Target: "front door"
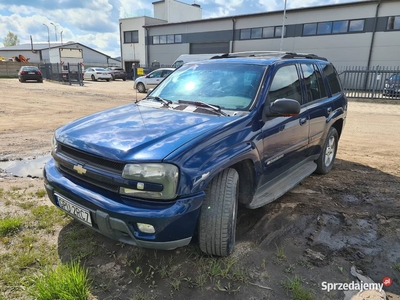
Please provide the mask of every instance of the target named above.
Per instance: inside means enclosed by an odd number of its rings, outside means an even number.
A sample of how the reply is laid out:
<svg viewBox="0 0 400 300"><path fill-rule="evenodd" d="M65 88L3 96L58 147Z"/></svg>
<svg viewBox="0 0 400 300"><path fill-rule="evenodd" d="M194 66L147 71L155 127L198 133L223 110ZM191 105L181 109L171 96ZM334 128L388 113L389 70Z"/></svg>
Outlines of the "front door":
<svg viewBox="0 0 400 300"><path fill-rule="evenodd" d="M260 185L264 184L305 159L307 154L309 131L309 113L307 107L303 103L302 93L299 74L297 66L293 64L285 65L276 67L276 71L271 83L265 105L269 105L275 100L284 98L298 101L301 105L301 110L298 116L276 117L268 118L264 124L262 129L263 133L263 165L264 173Z"/></svg>

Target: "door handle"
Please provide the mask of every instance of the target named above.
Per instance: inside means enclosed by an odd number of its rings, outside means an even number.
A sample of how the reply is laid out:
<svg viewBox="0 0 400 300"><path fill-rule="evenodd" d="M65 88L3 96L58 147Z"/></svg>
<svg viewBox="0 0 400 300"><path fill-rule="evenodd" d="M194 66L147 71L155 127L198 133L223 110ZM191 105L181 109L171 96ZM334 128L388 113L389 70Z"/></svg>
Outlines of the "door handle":
<svg viewBox="0 0 400 300"><path fill-rule="evenodd" d="M332 108L330 107L327 108L327 112L328 116L332 111Z"/></svg>
<svg viewBox="0 0 400 300"><path fill-rule="evenodd" d="M305 116L304 118L300 118L299 121L300 125L302 125L306 123L307 122L307 118Z"/></svg>

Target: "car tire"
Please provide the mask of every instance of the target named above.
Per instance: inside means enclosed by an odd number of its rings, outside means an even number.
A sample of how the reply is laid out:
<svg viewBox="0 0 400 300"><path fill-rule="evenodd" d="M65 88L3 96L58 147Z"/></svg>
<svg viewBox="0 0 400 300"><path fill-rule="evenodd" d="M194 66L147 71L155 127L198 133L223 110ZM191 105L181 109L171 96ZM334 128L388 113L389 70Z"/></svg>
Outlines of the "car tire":
<svg viewBox="0 0 400 300"><path fill-rule="evenodd" d="M113 81L115 81L115 76L111 75L112 82Z"/></svg>
<svg viewBox="0 0 400 300"><path fill-rule="evenodd" d="M96 79L94 75L91 75L91 79L92 81L96 81Z"/></svg>
<svg viewBox="0 0 400 300"><path fill-rule="evenodd" d="M109 80L111 79L106 79L107 82L111 81Z"/></svg>
<svg viewBox="0 0 400 300"><path fill-rule="evenodd" d="M141 93L145 93L146 89L145 91L145 87L144 84L140 82L140 83L137 84L137 90Z"/></svg>
<svg viewBox="0 0 400 300"><path fill-rule="evenodd" d="M337 130L333 127L331 127L329 131L322 149L322 151L318 159L316 160L317 166L315 173L320 174L327 174L332 169L335 159L338 146L338 134Z"/></svg>
<svg viewBox="0 0 400 300"><path fill-rule="evenodd" d="M126 78L123 78L123 81L126 81Z"/></svg>
<svg viewBox="0 0 400 300"><path fill-rule="evenodd" d="M217 175L210 183L206 191L205 199L202 205L199 221L198 233L200 249L206 254L216 256L227 256L232 253L235 245L236 226L239 188L239 175L235 169L229 168Z"/></svg>

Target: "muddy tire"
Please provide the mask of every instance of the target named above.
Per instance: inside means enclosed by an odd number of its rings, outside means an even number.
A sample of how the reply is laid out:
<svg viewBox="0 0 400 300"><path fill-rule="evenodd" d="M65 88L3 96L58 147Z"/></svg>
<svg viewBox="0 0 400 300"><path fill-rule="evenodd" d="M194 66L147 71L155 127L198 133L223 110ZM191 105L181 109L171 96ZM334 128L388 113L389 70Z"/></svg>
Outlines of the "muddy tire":
<svg viewBox="0 0 400 300"><path fill-rule="evenodd" d="M235 169L227 169L216 176L211 182L206 190L205 200L202 206L199 221L199 245L201 250L208 255L219 256L227 256L232 253L235 243L238 199L239 179L239 175Z"/></svg>
<svg viewBox="0 0 400 300"><path fill-rule="evenodd" d="M333 127L331 127L328 133L327 137L323 146L322 151L320 157L316 160L317 165L317 169L316 169L315 173L320 174L327 174L332 169L335 159L338 146L338 134L337 130Z"/></svg>
<svg viewBox="0 0 400 300"><path fill-rule="evenodd" d="M145 93L145 87L143 83L139 83L138 82L137 87L138 92L143 93Z"/></svg>

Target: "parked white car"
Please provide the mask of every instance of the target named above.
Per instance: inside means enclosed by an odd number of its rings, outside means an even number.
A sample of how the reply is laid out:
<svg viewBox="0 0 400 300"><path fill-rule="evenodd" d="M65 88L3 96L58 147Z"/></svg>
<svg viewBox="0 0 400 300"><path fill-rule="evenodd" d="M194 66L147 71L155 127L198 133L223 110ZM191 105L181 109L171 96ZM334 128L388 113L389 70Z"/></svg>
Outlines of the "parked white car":
<svg viewBox="0 0 400 300"><path fill-rule="evenodd" d="M110 81L112 77L110 73L106 69L102 68L89 68L85 70L84 74L84 78L85 80L89 80L96 81L100 79L108 81Z"/></svg>
<svg viewBox="0 0 400 300"><path fill-rule="evenodd" d="M138 90L140 93L144 93L149 89L154 88L166 77L176 69L172 68L160 68L153 71L147 75L139 77L135 80L134 88Z"/></svg>

